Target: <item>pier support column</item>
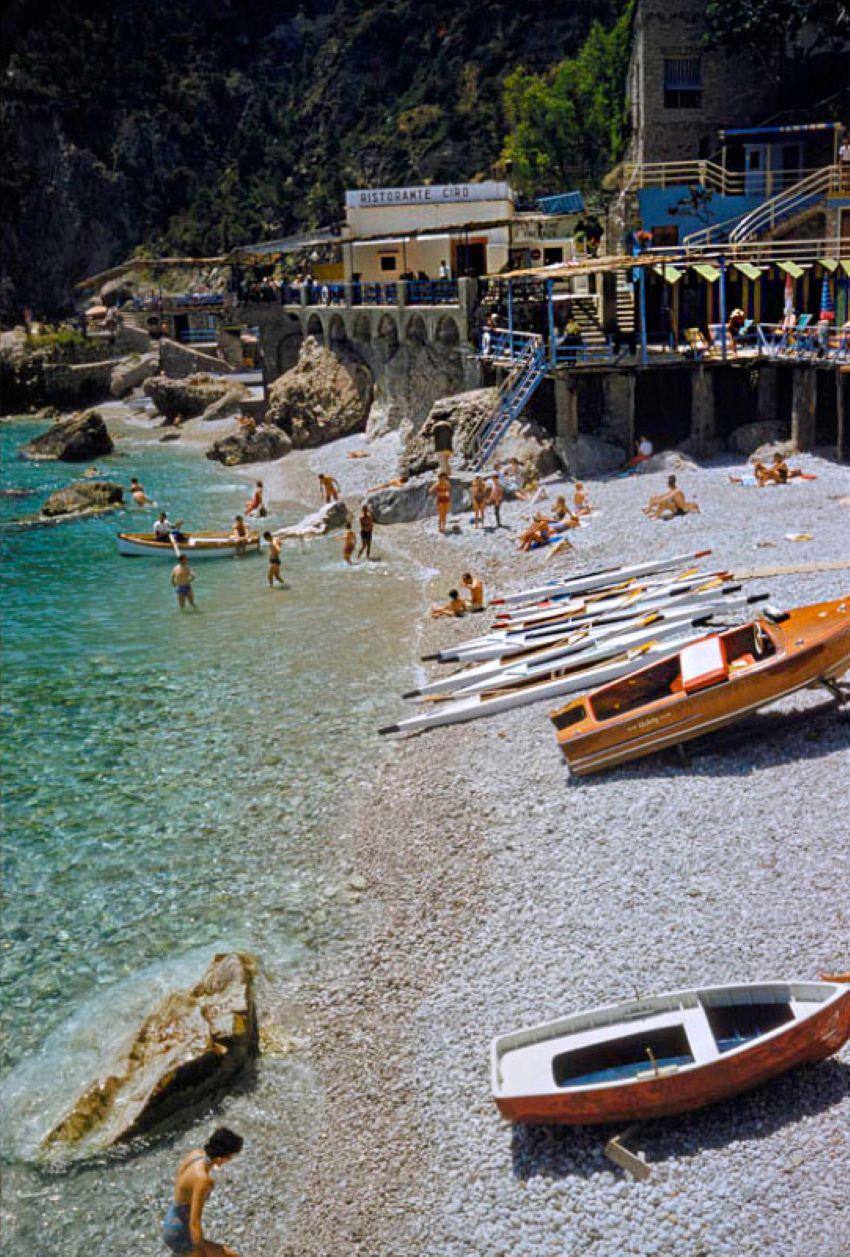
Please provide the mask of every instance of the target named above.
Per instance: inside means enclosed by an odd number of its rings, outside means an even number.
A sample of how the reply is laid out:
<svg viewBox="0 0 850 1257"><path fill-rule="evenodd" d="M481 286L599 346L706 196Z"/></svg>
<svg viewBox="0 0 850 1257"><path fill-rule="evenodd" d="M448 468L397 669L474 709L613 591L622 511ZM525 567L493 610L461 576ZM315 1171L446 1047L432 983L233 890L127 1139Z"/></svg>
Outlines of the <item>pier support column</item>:
<svg viewBox="0 0 850 1257"><path fill-rule="evenodd" d="M797 449L808 450L814 448L816 415L815 402L815 370L808 366L794 368L792 398L792 425L791 438Z"/></svg>
<svg viewBox="0 0 850 1257"><path fill-rule="evenodd" d="M692 375L691 416L691 434L695 455L702 456L710 453L713 439L716 433L716 420L713 382L710 368L700 366Z"/></svg>
<svg viewBox="0 0 850 1257"><path fill-rule="evenodd" d="M616 369L605 373L602 380L603 408L602 435L608 440L623 446L630 458L635 443L635 410L636 378L633 372Z"/></svg>
<svg viewBox="0 0 850 1257"><path fill-rule="evenodd" d="M839 368L836 377L836 406L837 410L836 437L836 457L840 462L850 461L850 368Z"/></svg>
<svg viewBox="0 0 850 1257"><path fill-rule="evenodd" d="M578 438L578 391L576 382L566 375L555 375L554 386L556 421L556 437L559 447L563 448L573 443Z"/></svg>
<svg viewBox="0 0 850 1257"><path fill-rule="evenodd" d="M755 419L763 421L773 421L778 419L777 410L777 373L779 368L762 362L758 369L758 375L756 397L756 412Z"/></svg>

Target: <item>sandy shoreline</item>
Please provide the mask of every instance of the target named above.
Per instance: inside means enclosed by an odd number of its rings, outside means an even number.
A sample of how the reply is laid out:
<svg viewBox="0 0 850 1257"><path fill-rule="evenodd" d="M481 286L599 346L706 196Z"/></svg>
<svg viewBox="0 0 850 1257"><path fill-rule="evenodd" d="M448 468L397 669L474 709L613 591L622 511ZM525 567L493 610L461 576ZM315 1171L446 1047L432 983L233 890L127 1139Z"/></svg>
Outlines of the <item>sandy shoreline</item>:
<svg viewBox="0 0 850 1257"><path fill-rule="evenodd" d="M850 1127L850 1053L698 1116L642 1128L637 1143L654 1167L647 1184L628 1182L603 1159L601 1132L528 1133L502 1124L490 1099L487 1051L492 1034L597 1003L712 980L806 977L850 966L850 871L838 805L850 769L850 724L832 715L786 732L760 716L765 739L703 755L684 770L669 759L647 761L589 781L570 781L543 705L381 746L372 782L340 817L330 860L363 878L359 921L350 939L274 995L276 1022L290 1017L322 1099L298 1140L305 1151L286 1173L303 1185L293 1213L276 1212L273 1185L263 1185L238 1238L244 1254L594 1254L770 1254L838 1257L850 1210L838 1179ZM805 456L819 480L764 492L731 486L722 460L679 477L703 513L664 524L644 519L639 508L663 484L664 474L587 485L598 512L576 536L577 554L550 562L515 552L516 528L529 507L510 503L502 513L508 529L476 533L462 516L456 533L440 539L434 520L376 530L375 550L402 551L427 577L410 620L421 619L419 654L482 630L480 622L427 621L426 610L468 567L483 577L488 593L571 570L712 546L718 565L751 568L850 557L850 472L832 463ZM269 464L228 469L245 480L263 478L269 500L318 506L317 470L336 475L353 509L365 489L395 473L396 437L369 446L358 436ZM850 589L850 574L823 573L751 583L748 593L769 589L775 602L809 602ZM406 712L397 694L387 694L387 722ZM186 444L222 435L206 426L186 432ZM786 711L821 701L807 694L782 704ZM812 532L809 543L787 541L791 532ZM369 459L348 459L353 448L368 449ZM313 544L339 546L335 535Z"/></svg>

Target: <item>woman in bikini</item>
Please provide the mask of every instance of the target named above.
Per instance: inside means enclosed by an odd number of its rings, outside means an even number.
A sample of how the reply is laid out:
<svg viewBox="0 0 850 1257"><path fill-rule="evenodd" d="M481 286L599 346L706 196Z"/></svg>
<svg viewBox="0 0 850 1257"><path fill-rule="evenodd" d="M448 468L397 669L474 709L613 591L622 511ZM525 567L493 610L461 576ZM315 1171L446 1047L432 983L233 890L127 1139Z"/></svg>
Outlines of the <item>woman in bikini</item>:
<svg viewBox="0 0 850 1257"><path fill-rule="evenodd" d="M202 1220L203 1209L214 1184L211 1171L214 1167L223 1165L242 1149L243 1139L229 1129L222 1127L215 1130L202 1150L195 1149L181 1160L175 1179L174 1200L163 1221L162 1240L170 1252L188 1257L239 1257L233 1248L204 1238Z"/></svg>
<svg viewBox="0 0 850 1257"><path fill-rule="evenodd" d="M487 485L481 476L475 476L471 485L471 497L473 512L473 527L483 527L485 522L485 510L488 494Z"/></svg>
<svg viewBox="0 0 850 1257"><path fill-rule="evenodd" d="M429 494L435 497L438 520L438 529L439 533L445 533L447 520L451 503L451 487L448 475L441 471L436 482L428 490Z"/></svg>

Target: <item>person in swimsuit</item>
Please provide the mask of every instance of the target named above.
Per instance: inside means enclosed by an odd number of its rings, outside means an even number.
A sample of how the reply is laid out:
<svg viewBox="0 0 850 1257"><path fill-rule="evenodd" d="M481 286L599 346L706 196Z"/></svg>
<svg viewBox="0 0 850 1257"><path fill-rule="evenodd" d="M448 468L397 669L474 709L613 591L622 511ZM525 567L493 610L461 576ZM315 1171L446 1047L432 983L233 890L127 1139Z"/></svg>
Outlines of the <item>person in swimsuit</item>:
<svg viewBox="0 0 850 1257"><path fill-rule="evenodd" d="M495 523L497 528L501 528L502 526L500 515L501 506L504 499L505 493L499 473L495 472L491 477L492 483L490 488L488 501L494 512Z"/></svg>
<svg viewBox="0 0 850 1257"><path fill-rule="evenodd" d="M485 511L488 493L486 484L482 477L475 475L471 487L471 497L473 513L473 526L477 528L485 525Z"/></svg>
<svg viewBox="0 0 850 1257"><path fill-rule="evenodd" d="M462 583L469 592L469 611L475 613L484 611L484 591L483 582L478 578L473 577L471 573L467 572L462 575Z"/></svg>
<svg viewBox="0 0 850 1257"><path fill-rule="evenodd" d="M281 542L269 531L265 531L262 538L267 542L269 552L268 585L272 589L276 582L282 589L285 585L281 570Z"/></svg>
<svg viewBox="0 0 850 1257"><path fill-rule="evenodd" d="M241 515L236 515L232 532L229 539L236 542L236 554L241 556L245 554L246 547L248 539L248 530Z"/></svg>
<svg viewBox="0 0 850 1257"><path fill-rule="evenodd" d="M438 519L438 529L439 533L445 533L447 520L451 503L451 487L448 475L442 471L438 476L437 481L428 490L430 496L435 496Z"/></svg>
<svg viewBox="0 0 850 1257"><path fill-rule="evenodd" d="M458 591L453 589L449 591L448 600L446 604L431 607L431 618L457 618L461 617L466 613L467 607L465 600L461 598Z"/></svg>
<svg viewBox="0 0 850 1257"><path fill-rule="evenodd" d="M352 558L356 545L356 538L350 520L346 526L343 538L343 558L348 565L352 565Z"/></svg>
<svg viewBox="0 0 850 1257"><path fill-rule="evenodd" d="M204 1206L214 1183L210 1170L224 1164L242 1150L243 1138L224 1126L215 1130L202 1150L193 1150L181 1162L175 1178L174 1201L165 1215L162 1230L162 1240L169 1252L187 1257L239 1257L232 1247L204 1239L202 1217Z"/></svg>
<svg viewBox="0 0 850 1257"><path fill-rule="evenodd" d="M149 504L150 500L147 496L143 487L140 483L137 478L133 477L130 483L130 489L131 495L135 503L140 507Z"/></svg>
<svg viewBox="0 0 850 1257"><path fill-rule="evenodd" d="M374 517L368 504L364 502L359 519L359 523L361 542L357 557L361 557L364 553L368 561L371 557L371 549L374 525Z"/></svg>
<svg viewBox="0 0 850 1257"><path fill-rule="evenodd" d="M318 478L323 497L323 504L328 504L338 500L340 492L338 482L331 476L324 474L319 474Z"/></svg>
<svg viewBox="0 0 850 1257"><path fill-rule="evenodd" d="M178 606L182 610L188 605L197 610L191 583L195 580L193 571L189 566L187 557L181 554L171 574L171 582L177 594Z"/></svg>
<svg viewBox="0 0 850 1257"><path fill-rule="evenodd" d="M245 505L245 514L250 515L256 513L264 517L266 513L263 498L263 482L259 479L256 483L254 492L251 498Z"/></svg>
<svg viewBox="0 0 850 1257"><path fill-rule="evenodd" d="M591 513L592 509L583 482L576 481L574 492L574 504L576 515L587 515Z"/></svg>

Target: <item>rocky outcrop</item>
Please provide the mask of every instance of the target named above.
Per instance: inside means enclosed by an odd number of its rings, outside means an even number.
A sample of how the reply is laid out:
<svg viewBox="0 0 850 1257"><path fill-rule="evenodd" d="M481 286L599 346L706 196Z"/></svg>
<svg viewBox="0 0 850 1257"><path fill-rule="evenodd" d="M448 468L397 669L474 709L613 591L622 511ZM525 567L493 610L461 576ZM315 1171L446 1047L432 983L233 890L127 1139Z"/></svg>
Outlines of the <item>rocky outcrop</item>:
<svg viewBox="0 0 850 1257"><path fill-rule="evenodd" d="M223 408L224 414L235 413L241 399L249 397L250 393L244 385L205 374L196 374L180 379L173 379L160 375L154 376L146 380L143 386L158 411L170 422L179 416L190 418L205 414L215 404L227 400ZM210 416L216 418L225 417L219 409Z"/></svg>
<svg viewBox="0 0 850 1257"><path fill-rule="evenodd" d="M759 461L766 463L772 460L774 454L779 453L786 459L800 452L795 443L789 439L769 442L760 446L751 453L748 462L753 463Z"/></svg>
<svg viewBox="0 0 850 1257"><path fill-rule="evenodd" d="M280 429L269 425L264 425L249 433L236 433L215 442L207 453L207 458L220 462L227 466L276 460L281 458L291 451L292 444L287 434Z"/></svg>
<svg viewBox="0 0 850 1257"><path fill-rule="evenodd" d="M787 427L778 422L767 420L763 420L744 425L733 430L728 439L729 448L738 453L748 456L759 447L767 443L773 443L783 440L787 433Z"/></svg>
<svg viewBox="0 0 850 1257"><path fill-rule="evenodd" d="M96 411L87 411L60 421L21 449L22 457L33 460L58 460L71 462L90 461L113 452L113 443L102 416Z"/></svg>
<svg viewBox="0 0 850 1257"><path fill-rule="evenodd" d="M156 371L158 364L158 355L154 353L149 353L138 357L129 358L119 363L113 368L110 381L110 393L117 398L122 398L129 394L133 389L138 387Z"/></svg>
<svg viewBox="0 0 850 1257"><path fill-rule="evenodd" d="M378 524L406 523L436 515L435 498L429 491L435 482L434 475L422 475L410 479L403 486L378 489L367 495L366 500ZM470 480L452 477L450 482L452 492L451 511L457 513L470 508Z"/></svg>
<svg viewBox="0 0 850 1257"><path fill-rule="evenodd" d="M636 474L648 474L661 472L674 473L693 471L699 470L699 466L690 455L681 450L673 449L661 451L640 463L635 468Z"/></svg>
<svg viewBox="0 0 850 1257"><path fill-rule="evenodd" d="M249 391L243 386L233 382L225 393L219 398L206 407L201 416L202 420L208 422L228 418L247 410L246 404L250 398Z"/></svg>
<svg viewBox="0 0 850 1257"><path fill-rule="evenodd" d="M117 509L124 505L124 491L122 486L113 482L94 480L73 483L50 494L44 503L41 512L42 516L49 518L95 514Z"/></svg>
<svg viewBox="0 0 850 1257"><path fill-rule="evenodd" d="M624 465L626 454L622 447L610 443L590 434L581 433L566 446L565 455L570 472L576 477L595 477L618 469Z"/></svg>
<svg viewBox="0 0 850 1257"><path fill-rule="evenodd" d="M460 353L429 344L406 344L399 347L379 371L375 371L376 380L375 397L366 428L367 436L372 440L401 427L403 438L418 430L427 418L434 403L438 400L459 392L463 386L463 362Z"/></svg>
<svg viewBox="0 0 850 1257"><path fill-rule="evenodd" d="M301 538L321 535L325 533L345 526L350 518L350 513L344 501L338 500L323 506L320 510L302 518L297 524L278 530L275 535L294 538Z"/></svg>
<svg viewBox="0 0 850 1257"><path fill-rule="evenodd" d="M68 1112L48 1132L40 1144L43 1152L56 1151L59 1146L80 1145L92 1152L118 1144L161 1124L175 1113L190 1106L226 1084L256 1050L257 1030L253 985L256 968L252 957L238 953L216 955L201 980L188 991L173 992L165 996L101 1069L99 1076L80 1094Z"/></svg>
<svg viewBox="0 0 850 1257"><path fill-rule="evenodd" d="M480 431L492 413L497 402L498 392L495 388L483 388L439 399L433 404L426 420L418 431L411 430L406 437L400 461L400 471L405 475L416 476L436 468L437 462L434 451L433 428L438 421L444 420L452 424L454 461L462 461L471 456L475 434Z"/></svg>
<svg viewBox="0 0 850 1257"><path fill-rule="evenodd" d="M267 421L287 430L296 448L315 447L364 427L372 401L372 376L367 366L352 355L333 352L321 346L314 337L307 337L302 346L296 365L275 381L270 387Z"/></svg>
<svg viewBox="0 0 850 1257"><path fill-rule="evenodd" d="M182 344L163 336L159 343L160 363L165 374L171 378L184 378L201 373L227 373L234 369L226 359L212 352L205 352L192 346Z"/></svg>

